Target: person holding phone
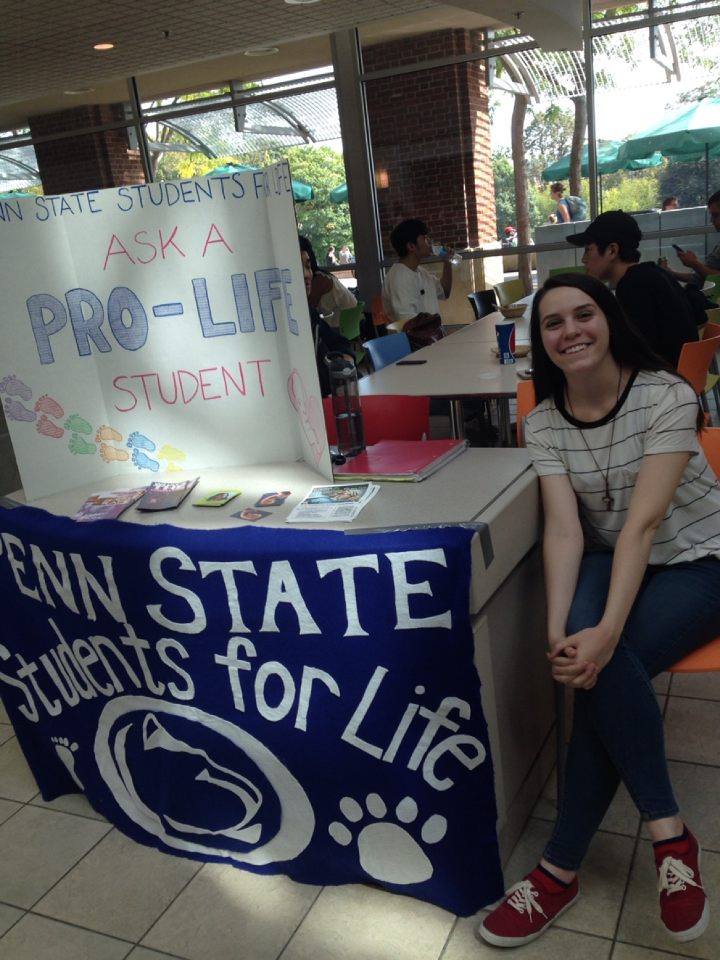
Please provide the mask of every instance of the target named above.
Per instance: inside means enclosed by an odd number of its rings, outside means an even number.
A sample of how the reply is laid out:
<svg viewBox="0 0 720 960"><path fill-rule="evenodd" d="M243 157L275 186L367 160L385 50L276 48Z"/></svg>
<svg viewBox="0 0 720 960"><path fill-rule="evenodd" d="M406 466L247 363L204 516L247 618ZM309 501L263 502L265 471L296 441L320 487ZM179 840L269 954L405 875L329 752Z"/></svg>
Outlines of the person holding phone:
<svg viewBox="0 0 720 960"><path fill-rule="evenodd" d="M663 268L678 280L700 286L709 275L720 273L720 243L716 244L704 262L693 252L684 250L674 243L672 245L683 265L689 268L691 272L673 271L667 265ZM716 232L720 232L720 191L716 191L709 198L707 204L709 219Z"/></svg>
<svg viewBox="0 0 720 960"><path fill-rule="evenodd" d="M621 781L625 784L649 831L658 879L660 917L670 938L683 943L698 938L708 926L709 907L700 870L698 842L681 816L666 766L662 715L650 680L720 633L720 488L697 439L703 415L692 387L652 351L627 320L618 301L602 282L590 276L567 274L549 278L534 298L530 324L537 405L524 421L527 448L539 478L545 518L543 544L547 604L548 658L554 680L575 690L573 729L568 751L564 789L553 833L537 866L509 890L503 902L480 923L478 935L497 947L517 947L540 936L579 896L578 870Z"/></svg>
<svg viewBox="0 0 720 960"><path fill-rule="evenodd" d="M653 262L640 263L639 245L642 238L642 233L635 219L625 212L619 210L602 213L592 221L585 231L565 237L570 244L584 247L582 262L589 275L610 285L625 313L645 338L652 350L676 368L683 343L698 340L697 327L688 297L678 282Z"/></svg>

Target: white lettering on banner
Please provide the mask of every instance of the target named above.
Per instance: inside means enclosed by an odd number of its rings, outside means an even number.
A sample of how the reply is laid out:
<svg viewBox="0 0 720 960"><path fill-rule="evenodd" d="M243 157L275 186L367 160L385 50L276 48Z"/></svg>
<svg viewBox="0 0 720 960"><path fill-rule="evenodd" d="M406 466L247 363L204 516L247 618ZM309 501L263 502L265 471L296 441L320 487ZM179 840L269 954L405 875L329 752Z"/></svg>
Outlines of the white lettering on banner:
<svg viewBox="0 0 720 960"><path fill-rule="evenodd" d="M75 613L79 613L73 592L66 560L63 554L57 550L53 551L60 577L57 576L42 552L35 544L30 544L31 554L36 571L40 589L47 605L55 608L55 603L48 589L47 582L48 577L54 589L68 609Z"/></svg>
<svg viewBox="0 0 720 960"><path fill-rule="evenodd" d="M11 534L3 532L2 539L5 545L5 552L17 587L21 594L36 600L40 600L40 596L38 590L27 587L22 580L20 576L25 574L25 565L16 555L15 548L17 548L18 553L25 557L25 548L21 540Z"/></svg>
<svg viewBox="0 0 720 960"><path fill-rule="evenodd" d="M369 636L368 632L362 628L359 620L354 575L356 569L366 568L378 572L379 568L377 555L369 554L359 556L317 561L317 568L321 577L325 577L329 573L339 571L341 574L347 618L347 626L344 636Z"/></svg>
<svg viewBox="0 0 720 960"><path fill-rule="evenodd" d="M97 618L90 593L90 588L104 608L113 618L117 623L124 623L127 619L123 609L119 593L115 581L112 560L109 556L97 555L103 568L107 590L104 589L98 579L89 572L81 555L76 553L71 553L70 558L74 567L85 608L86 617L93 622Z"/></svg>
<svg viewBox="0 0 720 960"><path fill-rule="evenodd" d="M254 563L250 561L215 562L201 561L199 566L202 577L205 578L214 572L220 572L222 577L226 592L231 619L230 632L235 633L246 633L251 632L243 621L240 608L237 586L234 575L235 572L242 572L257 575Z"/></svg>
<svg viewBox="0 0 720 960"><path fill-rule="evenodd" d="M321 633L320 629L311 614L300 592L298 582L288 560L272 561L270 571L263 622L260 628L261 632L279 632L276 620L277 607L281 604L289 604L293 608L298 620L298 628L301 635L312 634L316 635Z"/></svg>
<svg viewBox="0 0 720 960"><path fill-rule="evenodd" d="M168 546L160 548L154 551L150 558L150 571L157 584L172 595L183 598L188 604L193 614L192 621L178 623L168 618L162 613L162 608L160 604L147 605L146 609L151 618L162 626L184 633L196 634L201 632L207 627L207 620L202 603L198 595L189 589L180 586L165 578L162 567L165 560L174 560L178 562L180 570L196 570L194 563L188 555L178 548Z"/></svg>
<svg viewBox="0 0 720 960"><path fill-rule="evenodd" d="M406 567L408 563L418 561L433 563L446 567L445 552L441 549L428 549L430 550L406 551L386 554L391 564L393 574L397 620L396 629L423 629L431 627L452 628L451 612L448 610L443 613L423 618L414 618L410 616L409 597L414 594L433 595L429 580L411 584L407 579Z"/></svg>

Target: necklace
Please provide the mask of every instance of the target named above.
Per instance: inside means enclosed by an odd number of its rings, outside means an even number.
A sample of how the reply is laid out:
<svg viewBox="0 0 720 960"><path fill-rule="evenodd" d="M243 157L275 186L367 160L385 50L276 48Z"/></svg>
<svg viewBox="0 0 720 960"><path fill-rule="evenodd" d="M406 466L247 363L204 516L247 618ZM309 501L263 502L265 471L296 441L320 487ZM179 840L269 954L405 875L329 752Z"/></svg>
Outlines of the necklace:
<svg viewBox="0 0 720 960"><path fill-rule="evenodd" d="M602 500L606 511L610 511L614 503L614 498L610 495L609 484L609 477L615 426L615 416L613 416L607 465L605 471L602 470L581 429L577 427L584 444L604 482L604 488L605 492ZM615 408L619 400L622 377L622 366L620 366L617 386ZM565 396L571 415L576 419L568 391L566 386Z"/></svg>

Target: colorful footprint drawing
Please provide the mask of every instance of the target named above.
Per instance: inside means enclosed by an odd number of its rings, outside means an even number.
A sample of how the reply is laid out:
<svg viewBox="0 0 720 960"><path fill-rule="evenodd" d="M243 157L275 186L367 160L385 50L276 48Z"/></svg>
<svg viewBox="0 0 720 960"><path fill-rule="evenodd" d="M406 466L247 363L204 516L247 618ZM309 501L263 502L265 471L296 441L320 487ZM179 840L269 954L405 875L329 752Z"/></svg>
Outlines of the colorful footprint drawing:
<svg viewBox="0 0 720 960"><path fill-rule="evenodd" d="M76 454L85 455L94 454L97 448L95 444L87 441L83 437L76 433L73 433L68 446L71 453Z"/></svg>
<svg viewBox="0 0 720 960"><path fill-rule="evenodd" d="M34 422L37 418L35 412L28 409L18 400L6 397L4 401L5 418L16 421Z"/></svg>
<svg viewBox="0 0 720 960"><path fill-rule="evenodd" d="M90 423L79 415L77 414L71 414L65 422L64 426L67 430L78 434L82 434L87 436L91 434L93 429Z"/></svg>
<svg viewBox="0 0 720 960"><path fill-rule="evenodd" d="M100 455L105 462L108 463L118 461L126 461L130 459L130 454L127 450L115 447L106 443L101 443L100 448Z"/></svg>
<svg viewBox="0 0 720 960"><path fill-rule="evenodd" d="M56 419L61 419L64 415L64 409L55 399L44 393L36 402L33 409L38 413L45 414Z"/></svg>
<svg viewBox="0 0 720 960"><path fill-rule="evenodd" d="M158 462L150 457L142 450L137 448L132 450L132 463L139 469L148 469L153 472L157 472L160 466Z"/></svg>
<svg viewBox="0 0 720 960"><path fill-rule="evenodd" d="M126 445L130 448L134 448L151 452L156 451L156 444L150 439L137 431L133 431L128 437Z"/></svg>
<svg viewBox="0 0 720 960"><path fill-rule="evenodd" d="M96 432L95 441L98 443L120 442L122 439L122 434L110 426L108 425L101 425Z"/></svg>
<svg viewBox="0 0 720 960"><path fill-rule="evenodd" d="M13 374L5 377L0 382L0 392L5 394L10 397L17 397L26 402L32 398L32 389Z"/></svg>
<svg viewBox="0 0 720 960"><path fill-rule="evenodd" d="M59 439L64 435L64 429L52 421L44 414L42 414L39 419L36 426L37 431L42 435L52 438Z"/></svg>
<svg viewBox="0 0 720 960"><path fill-rule="evenodd" d="M184 461L187 457L186 453L168 444L164 444L157 452L157 457L162 460L170 461L174 463Z"/></svg>

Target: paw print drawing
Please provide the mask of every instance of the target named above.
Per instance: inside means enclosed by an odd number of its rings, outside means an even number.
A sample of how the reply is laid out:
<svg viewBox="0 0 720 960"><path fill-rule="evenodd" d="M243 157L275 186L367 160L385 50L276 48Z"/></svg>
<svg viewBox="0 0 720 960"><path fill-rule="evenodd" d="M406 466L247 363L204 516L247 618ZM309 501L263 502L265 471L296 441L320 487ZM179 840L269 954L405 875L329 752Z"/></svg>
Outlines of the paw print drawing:
<svg viewBox="0 0 720 960"><path fill-rule="evenodd" d="M418 805L412 797L407 796L398 803L394 812L399 823L389 822L386 804L378 794L370 793L365 800L366 811L376 821L361 825L365 812L358 801L350 797L343 797L339 803L340 812L351 825L356 825L360 832L356 836L360 863L364 870L376 880L397 884L412 884L424 882L433 876L433 865L418 842L402 824L412 826L418 818ZM433 814L421 825L420 836L425 845L432 845L442 840L447 830L447 821L442 815ZM353 841L353 834L347 825L333 820L328 829L331 837L341 846L347 846Z"/></svg>
<svg viewBox="0 0 720 960"><path fill-rule="evenodd" d="M75 755L78 748L78 744L74 742L71 743L67 738L59 737L52 737L51 740L55 746L55 750L59 758L76 784L80 789L84 789L84 786L78 777L75 768Z"/></svg>

